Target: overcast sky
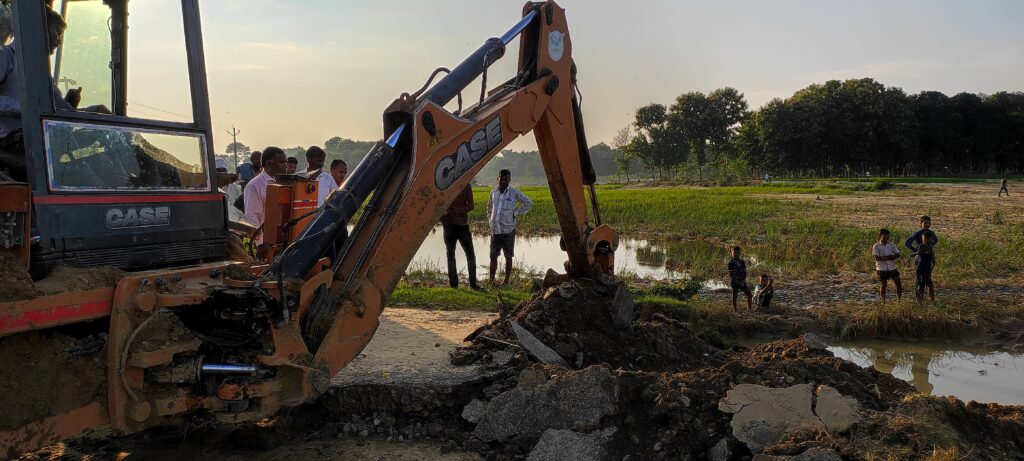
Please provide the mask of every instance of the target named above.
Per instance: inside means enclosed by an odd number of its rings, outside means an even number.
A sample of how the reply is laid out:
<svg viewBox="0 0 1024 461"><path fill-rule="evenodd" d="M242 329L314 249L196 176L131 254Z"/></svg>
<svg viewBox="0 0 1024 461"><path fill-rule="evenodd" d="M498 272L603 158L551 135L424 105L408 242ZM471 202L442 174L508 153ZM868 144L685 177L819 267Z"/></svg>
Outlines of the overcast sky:
<svg viewBox="0 0 1024 461"><path fill-rule="evenodd" d="M732 86L744 93L752 108L823 80L870 77L912 93L924 90L991 93L1002 90L1024 91L1024 2L1015 0L943 1L728 1L724 2L564 0L584 97L584 113L590 142L610 141L617 130L630 123L635 108L653 102L670 104L678 94ZM435 67L452 67L489 37L499 35L519 19L523 2L502 0L361 1L319 0L209 0L201 1L217 151L231 141L225 130L234 124L242 133L238 140L254 148L320 144L334 135L361 140L381 139L381 111L402 92L416 90ZM513 74L516 53L511 50L492 72L493 83ZM174 106L162 93L136 94L135 102L157 108ZM520 149L534 149L532 137L511 146ZM476 87L463 96L479 93Z"/></svg>

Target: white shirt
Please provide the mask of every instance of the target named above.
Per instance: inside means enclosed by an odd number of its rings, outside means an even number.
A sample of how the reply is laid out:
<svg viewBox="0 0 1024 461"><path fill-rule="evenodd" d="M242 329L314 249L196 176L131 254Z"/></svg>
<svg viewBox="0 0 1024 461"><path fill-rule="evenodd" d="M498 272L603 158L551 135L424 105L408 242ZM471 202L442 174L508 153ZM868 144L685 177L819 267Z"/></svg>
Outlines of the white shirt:
<svg viewBox="0 0 1024 461"><path fill-rule="evenodd" d="M250 181L249 181L244 190L245 214L248 219L258 226L262 226L264 223L265 204L267 185L274 183L273 178L268 175L265 170L258 175ZM258 244L263 242L262 233L257 238Z"/></svg>
<svg viewBox="0 0 1024 461"><path fill-rule="evenodd" d="M329 171L324 171L322 170L306 171L306 176L311 177L318 174L317 178L318 186L318 206L323 206L330 194L338 189L338 185L332 176Z"/></svg>
<svg viewBox="0 0 1024 461"><path fill-rule="evenodd" d="M492 190L486 206L488 221L492 234L507 234L515 231L516 223L516 217L524 215L529 212L533 205L533 201L516 188L509 186L503 194L497 186Z"/></svg>
<svg viewBox="0 0 1024 461"><path fill-rule="evenodd" d="M872 255L882 257L896 255L900 254L898 247L891 241L883 245L881 242L876 242L872 247ZM893 271L898 269L894 260L884 261L875 260L876 271Z"/></svg>

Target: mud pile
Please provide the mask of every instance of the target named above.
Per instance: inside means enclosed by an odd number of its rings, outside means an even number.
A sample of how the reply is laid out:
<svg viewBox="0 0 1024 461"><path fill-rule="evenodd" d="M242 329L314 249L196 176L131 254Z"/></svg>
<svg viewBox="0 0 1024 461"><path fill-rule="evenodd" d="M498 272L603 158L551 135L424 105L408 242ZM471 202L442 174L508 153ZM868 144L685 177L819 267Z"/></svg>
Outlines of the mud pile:
<svg viewBox="0 0 1024 461"><path fill-rule="evenodd" d="M630 303L623 303L622 285L610 277L568 280L549 274L536 297L520 304L470 336L471 344L452 355L453 362L503 367L508 371L463 408L460 418L469 436L455 436L462 446L496 459L685 459L826 460L882 458L923 459L940 452L962 459L1005 459L1024 454L1024 409L917 395L911 385L892 376L834 357L814 335L768 343L750 349L730 348L700 336L670 313L645 313L637 319Z"/></svg>
<svg viewBox="0 0 1024 461"><path fill-rule="evenodd" d="M20 300L29 299L40 296L40 292L35 287L28 272L21 261L15 254L9 251L0 251L0 302L16 301Z"/></svg>
<svg viewBox="0 0 1024 461"><path fill-rule="evenodd" d="M722 351L699 337L683 323L659 314L638 320L627 286L613 277L600 276L570 280L550 272L541 286L541 294L520 304L468 338L474 344L460 350L452 360L457 363L472 363L498 351L518 347L543 363L575 368L604 364L614 369L654 371L674 371L721 363L724 358Z"/></svg>

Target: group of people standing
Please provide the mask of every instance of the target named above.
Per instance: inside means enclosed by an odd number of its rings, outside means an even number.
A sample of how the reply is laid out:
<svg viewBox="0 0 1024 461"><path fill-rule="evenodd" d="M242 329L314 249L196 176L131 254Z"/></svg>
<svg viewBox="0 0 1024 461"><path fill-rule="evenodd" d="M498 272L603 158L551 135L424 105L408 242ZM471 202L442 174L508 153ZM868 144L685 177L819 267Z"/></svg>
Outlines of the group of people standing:
<svg viewBox="0 0 1024 461"><path fill-rule="evenodd" d="M935 232L931 230L931 217L921 216L919 222L919 229L907 238L903 243L913 257L916 277L916 296L918 301L923 301L926 293L933 302L935 298L932 273L936 263L935 247L939 240ZM740 292L745 293L747 300L747 310L754 308L761 310L769 309L775 290L773 278L767 274L759 274L757 284L752 293L747 283L747 270L746 263L741 256L741 248L737 245L731 249L731 257L728 263L729 283L732 294L732 310L737 313L737 299ZM883 303L886 296L888 281L893 280L896 290L897 300L901 300L903 291L901 277L896 262L901 256L899 247L891 241L891 232L883 227L879 232L878 240L871 249L875 263L877 279L880 283L879 298Z"/></svg>
<svg viewBox="0 0 1024 461"><path fill-rule="evenodd" d="M502 284L507 286L510 278L514 255L517 219L530 211L533 205L533 201L516 188L511 186L511 170L503 169L498 173L497 184L490 192L486 208L486 214L490 231L490 250L489 283L494 284L498 263L498 257L504 254L504 278ZM482 290L478 283L476 275L476 261L468 215L474 208L474 200L471 186L467 184L445 212L440 219L443 229L443 237L446 248L447 267L450 288L458 288L459 282L455 254L457 242L462 248L467 258L467 267L470 289Z"/></svg>
<svg viewBox="0 0 1024 461"><path fill-rule="evenodd" d="M267 185L274 183L280 175L289 174L308 178L318 183L318 206L325 203L330 194L339 188L344 181L348 170L347 164L342 160L336 159L331 162L330 166L325 168L326 152L318 146L313 146L307 149L305 155L308 167L302 171L297 171L298 160L285 154L284 150L278 147L270 146L260 151L252 152L249 162L237 167L238 181L224 188L230 203L238 210L243 211L246 219L258 227L263 225L265 218L264 214ZM262 243L262 236L257 236L257 243Z"/></svg>
<svg viewBox="0 0 1024 461"><path fill-rule="evenodd" d="M916 295L918 300L922 302L926 289L930 299L934 302L934 285L932 279L932 273L936 263L936 258L934 248L939 240L937 236L931 229L931 218L927 216L921 216L919 222L919 230L907 238L904 242L904 246L911 251L911 255L914 259L916 282ZM879 240L872 247L872 254L875 260L876 271L880 285L879 299L884 302L887 290L888 280L893 280L896 290L898 301L902 296L902 283L900 274L895 261L901 257L899 247L890 241L891 235L888 229L882 228L879 232Z"/></svg>

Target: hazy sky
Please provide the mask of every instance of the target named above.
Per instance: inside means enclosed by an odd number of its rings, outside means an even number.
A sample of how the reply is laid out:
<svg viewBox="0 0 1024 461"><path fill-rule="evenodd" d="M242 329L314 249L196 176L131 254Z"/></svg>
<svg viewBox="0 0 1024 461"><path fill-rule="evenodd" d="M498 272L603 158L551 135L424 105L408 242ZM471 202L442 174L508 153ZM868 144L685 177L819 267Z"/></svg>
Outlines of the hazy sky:
<svg viewBox="0 0 1024 461"><path fill-rule="evenodd" d="M635 108L653 102L671 104L680 93L732 86L744 93L752 109L813 83L831 79L870 77L910 92L935 89L951 95L961 91L990 93L1002 90L1024 91L1024 2L1018 0L954 1L728 1L724 2L564 0L584 97L584 113L590 142L610 141L617 130L631 122ZM242 132L238 140L256 149L271 144L285 147L318 144L335 135L360 140L381 139L381 111L400 93L417 89L436 66L452 67L489 37L499 35L519 19L523 2L488 0L375 1L307 0L209 0L201 1L217 151L231 141L225 130L233 124ZM134 93L133 103L174 112L175 101L166 92ZM512 49L492 71L490 82L499 82L513 74L516 52ZM532 136L511 146L520 149L534 149ZM477 85L463 95L470 100L480 93ZM177 2L146 0L141 6ZM141 13L131 19L142 21Z"/></svg>

